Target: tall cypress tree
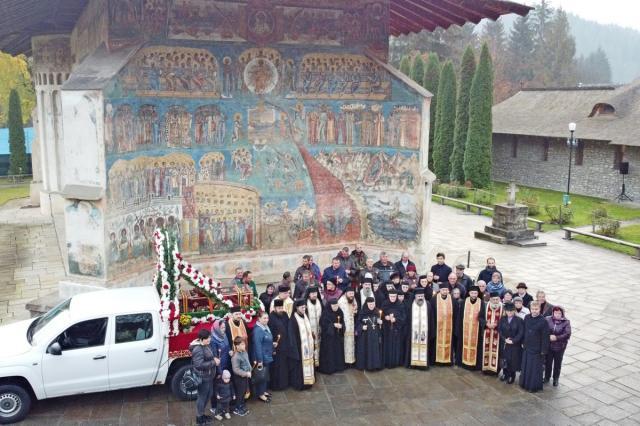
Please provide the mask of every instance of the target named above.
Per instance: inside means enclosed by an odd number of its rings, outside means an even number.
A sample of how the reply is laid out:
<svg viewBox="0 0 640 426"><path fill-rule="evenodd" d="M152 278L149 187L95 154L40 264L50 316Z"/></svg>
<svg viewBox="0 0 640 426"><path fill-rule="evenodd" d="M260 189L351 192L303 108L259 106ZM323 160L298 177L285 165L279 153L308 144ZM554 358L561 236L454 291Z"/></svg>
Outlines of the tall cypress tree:
<svg viewBox="0 0 640 426"><path fill-rule="evenodd" d="M20 99L19 95L15 89L11 89L9 103L8 118L9 138L10 156L9 175L23 174L27 173L27 158L25 142L25 137L22 118L22 113Z"/></svg>
<svg viewBox="0 0 640 426"><path fill-rule="evenodd" d="M451 171L451 156L453 149L453 142L456 112L456 78L454 69L451 61L446 61L442 69L439 81L438 96L439 97L437 106L435 132L433 152L433 159L434 171L439 180L445 182L449 182Z"/></svg>
<svg viewBox="0 0 640 426"><path fill-rule="evenodd" d="M410 75L413 80L421 86L423 85L424 71L424 61L419 53L414 59L411 69L411 73Z"/></svg>
<svg viewBox="0 0 640 426"><path fill-rule="evenodd" d="M469 108L469 125L463 166L466 180L471 182L476 188L488 188L491 184L492 154L492 114L493 92L493 69L491 59L487 45L483 44L478 66L471 86Z"/></svg>
<svg viewBox="0 0 640 426"><path fill-rule="evenodd" d="M430 107L429 147L429 154L428 165L431 170L433 170L433 155L434 133L436 117L437 101L440 71L440 62L437 54L432 52L429 55L427 67L426 67L423 80L423 87L431 93L433 94Z"/></svg>
<svg viewBox="0 0 640 426"><path fill-rule="evenodd" d="M411 68L411 63L410 59L406 54L402 59L400 63L400 71L405 74L405 75L410 76Z"/></svg>
<svg viewBox="0 0 640 426"><path fill-rule="evenodd" d="M463 55L460 72L458 91L458 96L456 104L456 112L453 151L451 157L451 180L456 181L461 183L465 181L465 177L463 165L464 161L464 155L468 129L469 119L469 100L471 87L476 67L475 57L472 47L468 46Z"/></svg>

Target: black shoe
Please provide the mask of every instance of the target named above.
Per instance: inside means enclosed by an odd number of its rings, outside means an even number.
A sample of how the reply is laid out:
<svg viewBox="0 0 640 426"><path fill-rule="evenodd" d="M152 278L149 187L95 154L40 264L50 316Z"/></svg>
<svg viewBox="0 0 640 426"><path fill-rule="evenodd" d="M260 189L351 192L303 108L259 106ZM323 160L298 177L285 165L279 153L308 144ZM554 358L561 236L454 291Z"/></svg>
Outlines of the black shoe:
<svg viewBox="0 0 640 426"><path fill-rule="evenodd" d="M548 384L550 382L550 378L544 378L544 379L543 383L546 384Z"/></svg>
<svg viewBox="0 0 640 426"><path fill-rule="evenodd" d="M202 419L204 423L211 422L213 419L213 417L208 415L204 415L203 414Z"/></svg>
<svg viewBox="0 0 640 426"><path fill-rule="evenodd" d="M555 378L553 380L553 386L556 387L558 386L558 380L559 379Z"/></svg>
<svg viewBox="0 0 640 426"><path fill-rule="evenodd" d="M203 416L197 416L196 419L196 425L204 425L205 423L205 419L204 421Z"/></svg>
<svg viewBox="0 0 640 426"><path fill-rule="evenodd" d="M503 382L507 380L507 377L505 375L501 375L500 377L500 381L504 381Z"/></svg>
<svg viewBox="0 0 640 426"><path fill-rule="evenodd" d="M506 383L509 384L513 384L515 381L515 376L510 376L512 377L509 377Z"/></svg>

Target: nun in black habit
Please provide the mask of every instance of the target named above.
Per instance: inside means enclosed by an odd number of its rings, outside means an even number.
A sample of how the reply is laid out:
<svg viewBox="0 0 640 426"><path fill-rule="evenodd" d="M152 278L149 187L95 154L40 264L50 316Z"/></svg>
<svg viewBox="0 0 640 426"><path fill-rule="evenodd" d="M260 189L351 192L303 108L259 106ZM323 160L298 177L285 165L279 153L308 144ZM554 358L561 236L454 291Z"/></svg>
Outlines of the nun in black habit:
<svg viewBox="0 0 640 426"><path fill-rule="evenodd" d="M325 306L320 318L320 328L321 332L320 347L319 371L324 374L331 374L345 370L344 353L344 331L345 327L344 320L344 315L336 300L332 300L329 304Z"/></svg>
<svg viewBox="0 0 640 426"><path fill-rule="evenodd" d="M546 355L548 351L550 340L550 331L546 319L541 314L540 304L535 301L530 303L530 309L531 313L524 318L523 356L519 383L522 388L530 392L536 392L543 389L543 377Z"/></svg>
<svg viewBox="0 0 640 426"><path fill-rule="evenodd" d="M503 373L501 380L511 384L515 381L516 372L520 371L522 360L522 341L524 334L524 327L523 320L515 315L515 304L508 302L503 305L507 315L501 318L498 325L501 347L500 352L501 354Z"/></svg>
<svg viewBox="0 0 640 426"><path fill-rule="evenodd" d="M274 311L269 314L269 320L268 325L273 336L273 340L276 345L274 349L273 362L270 366L270 389L277 391L284 390L289 386L288 347L289 347L288 330L289 317L284 308L284 300L277 298L273 300L274 306Z"/></svg>
<svg viewBox="0 0 640 426"><path fill-rule="evenodd" d="M356 323L356 368L360 370L365 370L369 371L378 370L383 369L382 342L381 326L382 328L381 312L376 306L374 297L367 297L364 308L358 312Z"/></svg>
<svg viewBox="0 0 640 426"><path fill-rule="evenodd" d="M384 363L386 368L394 368L402 365L404 356L405 344L405 333L404 328L406 324L406 310L405 305L397 300L398 295L396 290L390 290L388 293L388 299L383 303L381 308L383 312L383 343Z"/></svg>

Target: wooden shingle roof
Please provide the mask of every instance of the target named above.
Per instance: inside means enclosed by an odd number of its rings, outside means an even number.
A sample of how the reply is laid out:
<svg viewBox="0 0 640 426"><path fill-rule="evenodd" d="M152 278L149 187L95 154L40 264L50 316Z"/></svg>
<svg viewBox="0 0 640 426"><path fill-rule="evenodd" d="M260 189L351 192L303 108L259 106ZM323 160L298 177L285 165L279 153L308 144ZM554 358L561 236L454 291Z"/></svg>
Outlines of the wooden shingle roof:
<svg viewBox="0 0 640 426"><path fill-rule="evenodd" d="M549 89L524 89L510 98L493 107L493 133L565 138L569 135L568 124L573 121L577 124L576 138L607 142L614 145L640 146L640 79L627 85L615 87L592 87ZM609 109L608 113L598 113L597 105L605 105Z"/></svg>
<svg viewBox="0 0 640 426"><path fill-rule="evenodd" d="M454 24L462 25L467 22L478 23L482 18L496 19L503 15L513 13L526 16L531 7L505 0L389 0L390 4L389 33L395 36L424 30L433 31L438 27L447 28ZM30 40L32 36L46 34L69 34L89 0L0 0L0 50L13 54L29 53L31 48ZM274 3L287 5L304 4L295 0L275 0ZM322 7L322 0L318 0L314 7Z"/></svg>

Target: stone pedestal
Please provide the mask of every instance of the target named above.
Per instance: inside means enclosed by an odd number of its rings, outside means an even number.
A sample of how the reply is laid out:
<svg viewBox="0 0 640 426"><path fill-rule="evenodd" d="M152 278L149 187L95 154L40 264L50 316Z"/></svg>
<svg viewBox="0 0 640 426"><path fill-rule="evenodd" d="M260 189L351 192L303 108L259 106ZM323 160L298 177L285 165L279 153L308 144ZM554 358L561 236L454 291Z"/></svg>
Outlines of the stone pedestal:
<svg viewBox="0 0 640 426"><path fill-rule="evenodd" d="M496 204L494 207L493 221L491 226L485 226L484 231L475 231L476 238L494 242L501 244L510 244L523 247L543 246L547 244L538 240L533 230L528 229L527 225L528 209L527 205L517 204L512 205L506 204Z"/></svg>

